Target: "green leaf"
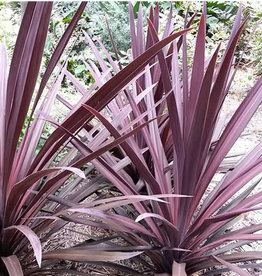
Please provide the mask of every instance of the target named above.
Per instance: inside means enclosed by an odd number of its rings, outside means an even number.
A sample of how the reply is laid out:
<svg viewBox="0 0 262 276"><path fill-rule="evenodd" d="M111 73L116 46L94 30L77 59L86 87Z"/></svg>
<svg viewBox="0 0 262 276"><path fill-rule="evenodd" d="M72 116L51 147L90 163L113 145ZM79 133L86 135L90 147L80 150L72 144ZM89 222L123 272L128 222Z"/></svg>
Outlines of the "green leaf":
<svg viewBox="0 0 262 276"><path fill-rule="evenodd" d="M71 18L66 18L62 20L63 23L67 23L71 21Z"/></svg>

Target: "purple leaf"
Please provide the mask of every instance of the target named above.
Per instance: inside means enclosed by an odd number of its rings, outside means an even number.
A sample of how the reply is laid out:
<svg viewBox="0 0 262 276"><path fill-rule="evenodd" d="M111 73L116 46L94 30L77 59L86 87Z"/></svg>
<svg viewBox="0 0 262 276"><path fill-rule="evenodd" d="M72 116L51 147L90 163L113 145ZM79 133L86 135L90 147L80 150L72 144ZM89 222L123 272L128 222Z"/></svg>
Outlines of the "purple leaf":
<svg viewBox="0 0 262 276"><path fill-rule="evenodd" d="M2 260L5 265L10 276L22 276L24 275L23 272L20 262L16 255L10 255L12 256L5 257L1 257Z"/></svg>
<svg viewBox="0 0 262 276"><path fill-rule="evenodd" d="M216 256L213 256L216 260L228 268L232 271L236 273L241 276L251 276L251 274L248 274L250 273L244 271L238 267L234 265L233 265L229 262L225 261L222 259Z"/></svg>
<svg viewBox="0 0 262 276"><path fill-rule="evenodd" d="M14 226L10 226L4 229L6 231L18 230L19 231L26 236L26 237L29 241L33 249L37 262L39 267L41 267L42 254L41 243L39 239L35 233L28 227L24 225L12 225Z"/></svg>
<svg viewBox="0 0 262 276"><path fill-rule="evenodd" d="M123 260L132 258L140 255L143 252L131 252L133 253L125 252L109 252L96 250L96 251L88 249L88 250L75 249L71 248L73 249L62 249L49 252L45 253L42 257L47 260L50 259L71 260L71 261L96 262L110 262Z"/></svg>

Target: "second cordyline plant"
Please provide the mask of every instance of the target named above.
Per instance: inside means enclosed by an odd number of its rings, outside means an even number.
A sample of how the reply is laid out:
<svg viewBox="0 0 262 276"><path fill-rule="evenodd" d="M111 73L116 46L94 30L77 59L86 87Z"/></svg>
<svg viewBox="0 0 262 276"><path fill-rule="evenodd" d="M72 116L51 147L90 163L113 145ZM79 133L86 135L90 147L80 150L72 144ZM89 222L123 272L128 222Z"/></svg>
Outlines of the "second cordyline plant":
<svg viewBox="0 0 262 276"><path fill-rule="evenodd" d="M262 78L256 83L228 122L224 126L220 112L237 68L234 64L234 52L246 22L241 20L241 7L237 14L230 38L222 52L219 45L210 57L205 57L206 21L206 12L201 16L196 37L195 50L192 66L188 64L187 33L196 16L185 20L185 29L173 34L172 7L162 38L158 38L159 20L159 6L150 10L146 38L144 33L142 5L140 6L136 25L130 3L130 26L133 61L123 69L114 46L116 59L112 58L99 40L102 55L88 34L84 32L87 42L93 51L97 64L91 61L83 61L96 82L86 90L66 69L66 65L60 67L60 74L33 122L29 127L18 151L17 144L33 91L41 59L44 44L42 31L46 36L51 7L49 3L33 3L28 5L18 37L7 81L5 67L1 67L1 95L5 108L1 115L1 256L10 275L22 275L21 263L28 264L24 274L31 275L42 273L66 273L66 269L51 267L56 259L104 265L136 275L138 271L115 262L132 257L143 265L144 273L188 275L201 271L212 276L216 266L222 266L241 275L249 275L248 270L260 265L253 262L262 258L261 252L246 252L238 250L241 246L262 239L262 234L255 234L262 229L262 224L252 225L235 230L231 228L241 214L258 210L262 197L262 192L252 193L260 180L250 181L262 172L262 143L258 144L251 152L229 166L224 164L230 150L261 103L262 97ZM42 268L35 267L30 254L26 254L27 243L24 235L30 240L39 265L41 261L41 246L36 234L46 233L42 240L46 240L69 221L111 230L116 234L93 242L89 240L72 248L52 250L43 254ZM58 97L71 111L61 126L49 117L50 106L57 94L58 87L65 75L84 96L75 107ZM83 3L74 17L53 56L40 85L33 111L51 73L57 62L84 7ZM52 123L56 128L35 157L35 151L43 126L43 118ZM88 196L106 187L124 194L117 197L101 196L94 200L85 200ZM78 187L83 173L79 169L88 164L85 176L95 168L97 173L89 181ZM56 167L50 167L60 151L66 149L66 154ZM69 177L72 171L81 176L72 181ZM211 181L219 173L223 177L215 184ZM4 50L2 45L1 64L5 65ZM16 255L23 256L20 263ZM126 245L117 242L124 239ZM32 47L28 49L25 43L29 43ZM33 37L36 44L30 44ZM68 269L72 273L79 273Z"/></svg>

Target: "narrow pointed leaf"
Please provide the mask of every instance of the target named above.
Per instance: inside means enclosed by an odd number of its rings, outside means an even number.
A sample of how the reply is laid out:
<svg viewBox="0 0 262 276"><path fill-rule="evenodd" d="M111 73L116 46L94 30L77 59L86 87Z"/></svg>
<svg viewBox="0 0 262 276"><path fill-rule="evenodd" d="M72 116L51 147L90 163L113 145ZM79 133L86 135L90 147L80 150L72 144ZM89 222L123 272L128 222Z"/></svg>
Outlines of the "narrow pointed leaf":
<svg viewBox="0 0 262 276"><path fill-rule="evenodd" d="M22 276L24 275L23 272L20 262L15 254L10 256L6 257L1 257L2 260L6 267L9 274L9 276Z"/></svg>
<svg viewBox="0 0 262 276"><path fill-rule="evenodd" d="M116 252L96 251L90 251L90 248L88 251L84 250L74 249L60 249L62 250L57 250L45 253L42 257L47 260L50 259L71 260L71 261L98 262L110 262L123 260L132 258L140 255L142 253L140 252L136 252L132 253L126 252Z"/></svg>
<svg viewBox="0 0 262 276"><path fill-rule="evenodd" d="M41 243L39 239L35 233L27 226L23 225L15 225L5 228L5 231L16 230L20 231L29 241L32 246L37 262L38 266L41 267L42 255Z"/></svg>
<svg viewBox="0 0 262 276"><path fill-rule="evenodd" d="M227 267L232 271L236 273L241 276L251 276L251 274L248 274L250 273L244 271L240 268L237 266L233 265L230 263L216 256L213 256L216 260L222 264Z"/></svg>

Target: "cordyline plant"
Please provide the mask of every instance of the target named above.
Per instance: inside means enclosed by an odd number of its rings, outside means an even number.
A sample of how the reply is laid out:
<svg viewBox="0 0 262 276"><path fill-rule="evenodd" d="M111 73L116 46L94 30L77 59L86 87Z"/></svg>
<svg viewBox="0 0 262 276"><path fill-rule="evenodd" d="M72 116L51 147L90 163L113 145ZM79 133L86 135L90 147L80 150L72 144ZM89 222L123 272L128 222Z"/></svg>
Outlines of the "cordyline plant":
<svg viewBox="0 0 262 276"><path fill-rule="evenodd" d="M44 127L44 121L36 117L30 128L26 132L18 149L18 140L26 117L29 113L29 109L38 76L46 39L52 7L52 3L44 2L35 3L30 1L27 7L17 39L11 62L9 73L5 44L1 41L0 58L0 95L1 99L0 120L0 235L0 253L1 259L0 274L5 276L8 270L10 275L23 275L20 263L16 255L27 247L30 241L39 267L41 263L41 244L38 237L42 230L39 226L34 231L29 227L30 221L23 218L37 214L42 207L39 201L34 202L28 188L38 190L43 184L42 178L49 175L51 180L60 170L66 171L70 174L75 173L82 177L86 177L81 170L71 167L49 167L55 157L51 157L41 168L30 169L35 156L35 152ZM34 103L33 110L35 110L37 104L52 72L61 55L86 4L81 4L79 8L59 43L42 78ZM49 112L57 89L54 85L53 93L49 92L49 97L40 108L43 112ZM43 197L40 201L46 201Z"/></svg>
<svg viewBox="0 0 262 276"><path fill-rule="evenodd" d="M53 215L61 217L67 212L73 213L68 220L85 224L113 230L117 235L88 244L83 244L72 249L59 249L43 254L46 259L68 259L74 261L83 261L110 266L137 275L136 271L112 262L116 256L133 256L144 265L146 273L181 275L190 275L201 271L207 275L230 270L242 275L251 275L245 270L260 266L253 262L262 258L261 251L244 252L240 250L241 246L261 239L262 235L255 233L262 229L262 224L246 226L232 231L232 226L238 221L242 214L261 209L259 205L262 199L262 192L252 193L260 181L250 182L262 172L262 143L258 144L253 150L236 162L228 165L229 152L243 131L262 101L262 79L258 80L228 122L224 124L220 113L238 66L235 64L234 53L246 21L241 22L241 8L239 8L229 41L223 51L218 47L210 57L205 57L206 21L205 9L201 17L196 38L195 51L191 71L188 65L188 55L186 34L195 16L185 23L185 29L174 35L172 31L172 8L161 41L158 37L159 21L159 6L150 11L146 41L144 35L142 6L140 6L136 28L132 8L130 4L130 23L133 61L123 69L120 59L116 63L99 41L100 46L112 68L108 68L91 38L85 33L86 38L98 62L99 66L90 61L83 61L100 88L88 101L81 100L81 105L67 121L53 133L40 152L32 167L41 166L69 137L82 155L95 155L96 159L93 163L99 173L91 183L107 178L125 197L99 199L73 207L81 199L71 196L69 204L64 201L70 208L62 210L59 206ZM104 143L109 143L114 137L116 146L105 154L96 155ZM165 202L158 200L139 202L143 198L138 195L158 196L162 195ZM86 142L79 142L72 134L81 129ZM129 138L124 136L133 131L139 126L142 130ZM123 239L128 245L119 244L113 239L117 237ZM217 174L222 176L219 182L212 181ZM214 271L216 265L226 268ZM98 219L90 221L85 215ZM54 201L61 203L58 196ZM63 131L65 135L58 141ZM144 259L144 254L151 259ZM126 203L132 204L125 208ZM114 46L117 60L117 50ZM50 152L45 156L48 148Z"/></svg>
<svg viewBox="0 0 262 276"><path fill-rule="evenodd" d="M9 70L8 66L5 43L1 41L0 48L0 94L1 98L0 121L0 242L0 275L7 275L18 276L39 273L34 265L42 266L41 271L45 274L45 267L53 263L50 259L59 259L59 257L45 254L44 258L50 260L42 262L41 241L45 241L70 221L82 223L81 219L67 213L68 206L73 207L87 197L104 188L110 186L103 180L107 178L113 182L112 175L117 181L122 180L103 159L111 156L109 150L114 148L129 137L137 133L151 121L139 125L113 141L98 140L93 146L86 143L90 129L94 127L89 123L93 116L81 104L86 104L98 109L105 107L116 95L123 88L141 71L162 48L186 31L174 34L157 43L142 55L139 60L134 61L116 77L101 88L101 79L97 79L87 91L66 69L66 63L62 65L58 64L60 58L85 7L86 3L82 3L79 7L59 42L41 79L38 90L34 89L38 78L52 7L52 2L29 2L24 15L18 35ZM77 105L73 106L58 95L58 90L64 77L68 76L83 96L81 100ZM141 252L111 252L97 255L93 252L85 252L83 261L117 261L138 255ZM52 105L55 99L60 101L71 111L61 126L49 117ZM132 202L141 202L147 199L163 202L160 198L165 195L153 196L142 196L138 194L132 197L108 199L115 207ZM45 126L45 120L49 120L58 129L45 141L45 145L38 154L37 147ZM92 160L96 168L103 170L103 176L96 177L93 181L81 183L81 189L77 189L79 184L95 167L91 165L83 171ZM150 236L150 231L130 219L129 227L126 231L132 233L138 231ZM42 96L48 81L57 64L60 69L59 74L52 85L47 90L46 97L41 101ZM79 257L78 247L72 249L75 260ZM24 126L27 121L25 133L20 144L21 131ZM63 269L58 271L48 271L48 273L63 273ZM55 216L54 210L61 212L65 209L62 214ZM129 189L125 192L135 193L135 189ZM108 201L97 203L96 208ZM72 178L71 174L77 174L77 178ZM97 225L94 221L88 225ZM147 210L141 207L141 212ZM106 226L102 222L99 226ZM138 227L134 231L131 227ZM36 264L33 257L33 252L35 256ZM54 196L58 192L60 196ZM125 164L131 161L126 160Z"/></svg>
<svg viewBox="0 0 262 276"><path fill-rule="evenodd" d="M254 233L262 229L260 224L229 231L240 215L257 209L262 197L261 193L251 194L259 182L248 183L261 172L261 144L235 164L225 166L229 151L262 101L261 79L254 86L225 127L220 119L220 112L234 75L234 52L245 23L241 23L241 8L239 9L230 39L218 63L219 46L211 57L205 58L205 13L201 16L196 41L192 70L188 70L186 34L195 17L185 23L185 29L173 34L172 8L161 41L157 35L159 27L159 5L155 10L151 9L146 40L144 39L142 6L140 6L136 29L131 4L130 9L130 24L133 61L123 69L115 48L116 62L110 55L99 40L100 47L107 60L103 59L89 35L84 32L86 39L94 54L99 66L90 60L82 60L96 82L86 89L66 70L66 64L60 65L60 73L37 112L36 106L48 81L86 4L81 4L65 33L59 43L42 78L33 107L34 120L27 128L21 146L17 147L18 139L26 117L38 74L51 10L51 3L40 2L28 4L17 40L8 77L4 45L1 43L1 78L0 95L4 107L1 111L1 203L1 272L13 275L23 275L21 264L26 266L25 275L45 274L58 275L65 273L81 275L81 272L53 266L57 259L105 265L128 273L139 275L137 271L114 262L133 257L145 267L144 273L186 275L223 265L241 275L250 275L243 269L256 266L251 262L262 258L261 252L239 252L238 248L253 241L260 240L262 236ZM30 254L27 239L31 242L39 266L41 261L41 241L45 241L70 222L112 230L115 234L99 240L95 237L71 248L52 250L43 254L42 268L37 268ZM58 89L64 77L68 78L82 94L81 100L75 106L58 96ZM55 97L71 111L61 126L48 116ZM56 128L36 156L35 151L44 126L44 120L51 122ZM122 196L100 195L100 190L104 189L121 192ZM214 185L211 180L218 173L223 175L222 180ZM95 168L96 173L85 183L81 177L89 175ZM94 194L98 195L97 200L85 199ZM71 180L72 172L80 176ZM213 191L206 195L211 183ZM78 168L86 168L83 174ZM240 262L242 268L234 264ZM63 155L60 161L55 158Z"/></svg>

